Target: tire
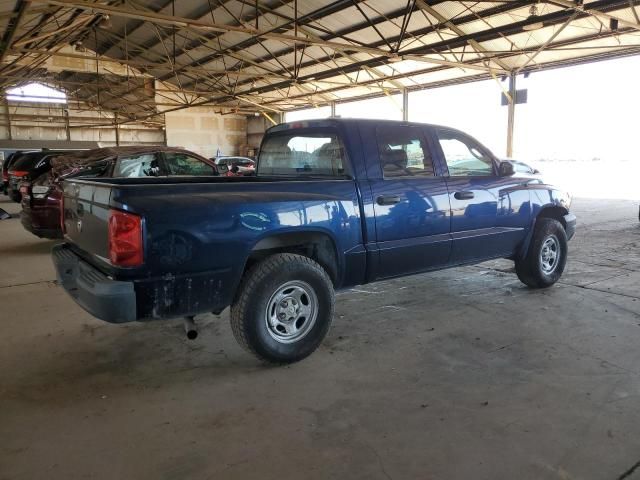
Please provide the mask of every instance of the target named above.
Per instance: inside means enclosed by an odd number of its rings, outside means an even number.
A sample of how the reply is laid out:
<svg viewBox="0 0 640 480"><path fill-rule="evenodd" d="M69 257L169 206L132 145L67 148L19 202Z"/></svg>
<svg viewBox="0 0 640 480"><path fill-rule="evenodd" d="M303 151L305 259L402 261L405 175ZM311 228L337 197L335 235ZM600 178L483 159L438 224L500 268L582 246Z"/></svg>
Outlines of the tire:
<svg viewBox="0 0 640 480"><path fill-rule="evenodd" d="M561 223L555 219L547 218L539 218L536 223L535 229L527 252L524 258L518 258L515 263L517 275L521 282L531 288L547 288L556 283L562 275L566 264L568 249L566 233ZM555 255L554 260L551 259Z"/></svg>
<svg viewBox="0 0 640 480"><path fill-rule="evenodd" d="M295 254L284 253L270 256L252 267L244 276L230 310L230 321L233 333L239 344L251 353L263 361L282 364L296 362L306 357L316 350L328 332L333 318L335 297L332 281L326 272L318 263L307 257Z"/></svg>

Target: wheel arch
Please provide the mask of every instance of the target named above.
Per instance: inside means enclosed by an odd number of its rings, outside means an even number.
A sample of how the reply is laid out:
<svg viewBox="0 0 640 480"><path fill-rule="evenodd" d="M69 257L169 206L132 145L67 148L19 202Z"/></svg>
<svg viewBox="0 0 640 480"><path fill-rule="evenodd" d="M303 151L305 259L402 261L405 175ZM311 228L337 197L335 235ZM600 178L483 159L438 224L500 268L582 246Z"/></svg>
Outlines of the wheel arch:
<svg viewBox="0 0 640 480"><path fill-rule="evenodd" d="M542 218L550 218L559 221L565 230L567 226L564 216L569 213L567 208L553 204L548 204L540 208L533 218L531 223L531 227L520 248L518 256L521 259L525 257L529 248L538 220Z"/></svg>
<svg viewBox="0 0 640 480"><path fill-rule="evenodd" d="M342 270L341 259L338 253L337 243L335 239L329 232L322 230L296 230L284 232L274 232L258 240L251 249L246 260L242 275L256 263L270 255L278 253L296 253L311 258L323 267L331 279L335 287L339 286L342 278Z"/></svg>
<svg viewBox="0 0 640 480"><path fill-rule="evenodd" d="M536 216L533 225L535 228L535 222L540 218L549 218L554 219L560 222L565 229L567 228L566 221L564 217L570 212L564 207L556 205L548 205L541 208L541 209Z"/></svg>

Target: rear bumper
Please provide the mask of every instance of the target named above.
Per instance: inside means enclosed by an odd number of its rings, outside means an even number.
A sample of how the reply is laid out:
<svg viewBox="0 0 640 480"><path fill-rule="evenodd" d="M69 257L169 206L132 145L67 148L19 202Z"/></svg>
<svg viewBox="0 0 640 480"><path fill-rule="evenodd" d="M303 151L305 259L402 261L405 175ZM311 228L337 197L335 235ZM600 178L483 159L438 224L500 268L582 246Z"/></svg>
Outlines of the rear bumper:
<svg viewBox="0 0 640 480"><path fill-rule="evenodd" d="M576 228L577 219L575 215L571 213L568 213L568 214L564 216L565 226L566 224L565 232L566 230L567 239L569 240L574 236Z"/></svg>
<svg viewBox="0 0 640 480"><path fill-rule="evenodd" d="M145 321L194 315L207 312L220 312L231 303L235 286L240 281L230 281L230 269L223 269L212 271L179 275L168 274L161 277L137 279L130 281L115 281L82 259L65 244L54 246L52 253L58 282L77 303L88 312L99 319L112 323L122 323L136 321Z"/></svg>
<svg viewBox="0 0 640 480"><path fill-rule="evenodd" d="M114 281L81 259L66 246L62 244L54 247L52 253L53 261L56 271L58 282L75 301L88 312L99 319L112 323L124 323L136 320L136 296L133 282Z"/></svg>

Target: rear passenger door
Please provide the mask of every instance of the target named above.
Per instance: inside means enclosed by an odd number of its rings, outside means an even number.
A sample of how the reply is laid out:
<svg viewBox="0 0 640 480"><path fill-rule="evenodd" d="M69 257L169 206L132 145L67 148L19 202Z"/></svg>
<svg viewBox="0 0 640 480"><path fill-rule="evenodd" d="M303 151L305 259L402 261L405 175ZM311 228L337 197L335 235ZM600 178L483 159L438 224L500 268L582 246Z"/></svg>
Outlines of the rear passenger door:
<svg viewBox="0 0 640 480"><path fill-rule="evenodd" d="M375 277L385 278L419 272L440 267L448 263L451 245L449 227L449 200L445 179L442 177L431 153L431 145L420 126L383 124L374 129L379 162L374 162L380 167L369 172L370 185L372 194L379 262Z"/></svg>

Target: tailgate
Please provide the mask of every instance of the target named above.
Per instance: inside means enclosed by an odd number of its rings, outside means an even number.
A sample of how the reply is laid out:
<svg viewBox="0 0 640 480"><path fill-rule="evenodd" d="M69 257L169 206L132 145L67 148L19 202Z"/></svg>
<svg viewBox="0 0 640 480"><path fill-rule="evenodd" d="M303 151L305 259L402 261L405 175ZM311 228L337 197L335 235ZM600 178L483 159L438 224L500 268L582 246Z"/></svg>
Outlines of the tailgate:
<svg viewBox="0 0 640 480"><path fill-rule="evenodd" d="M64 195L63 206L63 214L65 234L65 239L85 252L107 262L109 257L108 246L108 236L109 204L111 193L111 185L91 182L66 180L63 184Z"/></svg>

